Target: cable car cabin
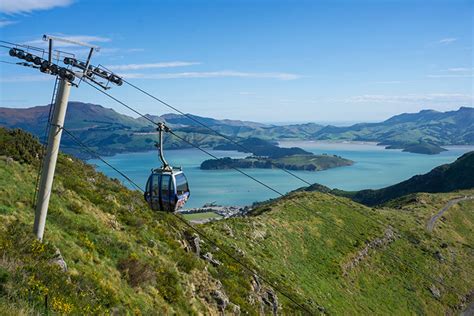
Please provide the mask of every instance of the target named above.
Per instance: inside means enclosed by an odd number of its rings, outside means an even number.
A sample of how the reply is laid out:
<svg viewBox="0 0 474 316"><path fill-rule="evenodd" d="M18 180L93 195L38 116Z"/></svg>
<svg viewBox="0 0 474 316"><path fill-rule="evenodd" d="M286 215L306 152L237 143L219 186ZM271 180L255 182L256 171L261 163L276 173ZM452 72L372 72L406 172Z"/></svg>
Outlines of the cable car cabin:
<svg viewBox="0 0 474 316"><path fill-rule="evenodd" d="M165 169L161 168L162 169L154 169L147 182L144 196L151 209L157 211L174 212L184 206L190 195L188 182L182 170Z"/></svg>

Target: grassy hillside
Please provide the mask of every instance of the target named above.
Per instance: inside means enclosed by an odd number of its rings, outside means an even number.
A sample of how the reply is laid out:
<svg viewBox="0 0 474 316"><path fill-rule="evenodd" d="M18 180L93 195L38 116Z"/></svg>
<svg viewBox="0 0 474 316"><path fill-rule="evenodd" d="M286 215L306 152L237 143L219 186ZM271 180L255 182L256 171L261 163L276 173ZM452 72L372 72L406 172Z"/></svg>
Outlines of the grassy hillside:
<svg viewBox="0 0 474 316"><path fill-rule="evenodd" d="M375 190L370 189L357 191L345 191L337 189L331 189L321 185L317 184L305 188L306 191L318 191L348 197L357 202L371 206L383 203L396 198L409 194L419 192L429 192L433 193L440 192L448 192L457 190L474 188L474 152L468 152L460 157L453 163L439 166L427 173L422 175L417 175L407 180L391 186Z"/></svg>
<svg viewBox="0 0 474 316"><path fill-rule="evenodd" d="M112 312L120 314L217 314L222 309L232 312L236 307L230 303L234 300L245 302L245 298L251 295L249 280L243 277L236 295L219 281L220 270L191 252L188 240L192 234L174 216L160 213L152 213L144 204L140 193L128 190L118 182L96 172L88 165L64 155L60 155L48 216L44 244L37 242L31 233L33 222L32 200L38 164L41 153L40 147L29 135L19 131L9 132L0 128L0 315L45 313L45 299L47 299L47 311L59 314L108 314ZM254 314L261 307L256 303L239 304L243 310ZM58 261L58 251L67 264L67 272L54 262ZM228 296L234 297L229 302Z"/></svg>
<svg viewBox="0 0 474 316"><path fill-rule="evenodd" d="M474 201L467 201L449 210L432 235L425 231L425 222L451 198L474 193L472 189L464 192L445 194L419 194L378 209L368 208L344 198L313 192L300 192L256 209L254 217L233 219L209 224L206 230L216 236L226 235L225 241L278 281L306 298L305 304L313 309L337 315L399 315L420 314L435 315L456 314L461 307L460 303L474 288L473 244L474 214ZM311 210L305 210L295 204L295 200L307 206ZM413 270L401 262L406 262L418 270ZM342 229L330 224L331 220L337 223ZM346 234L344 230L351 231L354 235ZM366 217L375 218L375 223ZM440 280L443 285L434 280Z"/></svg>
<svg viewBox="0 0 474 316"><path fill-rule="evenodd" d="M402 198L378 209L369 208L344 198L316 192L300 192L258 207L250 217L220 221L199 227L242 262L271 282L266 284L207 242L201 241L196 255L196 235L172 215L150 212L144 204L140 193L128 190L116 180L109 179L81 161L60 154L45 234L45 244L35 241L31 233L33 219L32 196L41 149L25 132L0 130L0 315L45 313L45 298L49 314L207 314L216 315L225 310L226 314L271 314L273 310L285 314L303 314L300 309L274 289L278 287L313 313L344 314L425 314L442 315L459 311L463 299L474 287L473 247L474 201L464 201L451 208L430 235L424 228L427 220L452 198L474 193L470 191L440 194L421 194ZM421 274L394 260L391 253L444 283L424 279ZM343 229L332 226L327 218L337 222ZM302 209L294 202L306 204L309 210ZM345 235L344 230L351 231L356 235ZM367 215L380 223L368 221ZM361 255L368 246L367 255Z"/></svg>

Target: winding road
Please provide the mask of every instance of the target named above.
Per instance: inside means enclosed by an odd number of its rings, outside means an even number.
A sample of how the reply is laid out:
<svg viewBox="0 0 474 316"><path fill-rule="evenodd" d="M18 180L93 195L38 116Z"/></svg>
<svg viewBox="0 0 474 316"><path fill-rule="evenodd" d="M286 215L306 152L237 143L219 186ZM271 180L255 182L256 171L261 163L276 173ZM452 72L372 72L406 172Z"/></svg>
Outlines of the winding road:
<svg viewBox="0 0 474 316"><path fill-rule="evenodd" d="M449 201L436 215L432 216L428 222L427 223L427 229L430 233L433 230L436 220L444 214L449 208L458 203L462 201L474 199L474 196L465 196L463 197L454 199Z"/></svg>

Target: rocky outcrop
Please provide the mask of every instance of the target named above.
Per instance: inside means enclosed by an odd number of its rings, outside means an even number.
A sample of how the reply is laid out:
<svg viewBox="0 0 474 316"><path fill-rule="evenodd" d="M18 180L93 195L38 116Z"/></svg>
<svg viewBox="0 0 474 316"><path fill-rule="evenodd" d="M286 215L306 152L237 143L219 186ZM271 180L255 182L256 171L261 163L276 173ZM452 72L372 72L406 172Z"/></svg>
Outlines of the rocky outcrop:
<svg viewBox="0 0 474 316"><path fill-rule="evenodd" d="M193 283L190 285L193 290L191 296L200 300L210 307L207 314L212 315L240 315L240 306L231 302L220 280L215 279L208 273L202 270L195 270L192 272L193 278L192 276Z"/></svg>
<svg viewBox="0 0 474 316"><path fill-rule="evenodd" d="M67 264L62 256L62 255L59 249L56 248L56 250L54 256L50 261L51 264L56 265L64 272L67 272L68 270Z"/></svg>
<svg viewBox="0 0 474 316"><path fill-rule="evenodd" d="M215 289L217 290L212 291L211 294L212 297L215 301L218 307L221 312L224 312L226 308L229 303L229 300L226 294L220 289Z"/></svg>
<svg viewBox="0 0 474 316"><path fill-rule="evenodd" d="M250 303L255 304L260 304L260 312L263 316L270 312L274 315L277 315L280 307L279 305L278 298L273 289L269 287L262 285L257 275L253 275L251 282L252 292L249 297Z"/></svg>
<svg viewBox="0 0 474 316"><path fill-rule="evenodd" d="M343 265L342 270L344 276L347 276L350 271L360 264L363 260L369 256L369 252L384 248L394 241L396 237L391 227L388 227L385 231L384 236L380 238L377 238L368 243L365 247L356 254L350 261Z"/></svg>
<svg viewBox="0 0 474 316"><path fill-rule="evenodd" d="M198 256L202 255L201 254L201 241L200 237L196 233L192 234L190 234L187 232L184 233L187 245L186 250L194 253Z"/></svg>
<svg viewBox="0 0 474 316"><path fill-rule="evenodd" d="M429 288L429 289L432 294L434 298L439 299L441 296L440 290L434 285L431 285Z"/></svg>
<svg viewBox="0 0 474 316"><path fill-rule="evenodd" d="M213 257L212 253L208 252L206 252L203 256L202 254L202 258L216 267L221 265L222 263Z"/></svg>

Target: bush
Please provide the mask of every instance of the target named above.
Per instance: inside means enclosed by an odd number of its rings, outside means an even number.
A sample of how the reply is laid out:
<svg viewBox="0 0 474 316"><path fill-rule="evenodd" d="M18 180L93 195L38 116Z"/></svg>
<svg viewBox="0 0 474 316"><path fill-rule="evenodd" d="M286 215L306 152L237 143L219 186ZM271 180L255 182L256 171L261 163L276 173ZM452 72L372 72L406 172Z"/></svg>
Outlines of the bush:
<svg viewBox="0 0 474 316"><path fill-rule="evenodd" d="M0 268L0 295L6 294L5 293L5 284L6 284L8 280L10 275L8 271L1 267Z"/></svg>
<svg viewBox="0 0 474 316"><path fill-rule="evenodd" d="M0 146L0 155L2 155L10 157L17 161L25 163L35 164L39 163L39 159L42 157L43 147L38 141L38 139L34 137L30 134L24 131L19 129L15 129L11 130L0 127L0 142L3 146Z"/></svg>
<svg viewBox="0 0 474 316"><path fill-rule="evenodd" d="M130 257L120 260L117 266L118 270L122 273L122 275L132 287L136 287L154 279L155 274L152 268L149 264L142 262L137 258L130 256Z"/></svg>
<svg viewBox="0 0 474 316"><path fill-rule="evenodd" d="M170 269L161 268L157 271L156 278L156 282L157 282L156 286L162 296L167 302L171 303L175 303L179 301L181 292L179 288L179 278L177 272Z"/></svg>

